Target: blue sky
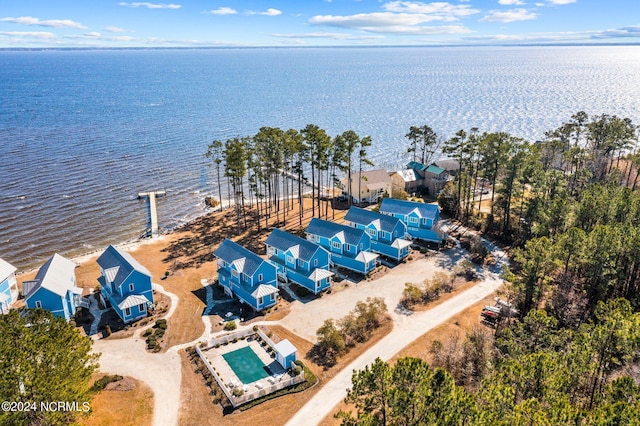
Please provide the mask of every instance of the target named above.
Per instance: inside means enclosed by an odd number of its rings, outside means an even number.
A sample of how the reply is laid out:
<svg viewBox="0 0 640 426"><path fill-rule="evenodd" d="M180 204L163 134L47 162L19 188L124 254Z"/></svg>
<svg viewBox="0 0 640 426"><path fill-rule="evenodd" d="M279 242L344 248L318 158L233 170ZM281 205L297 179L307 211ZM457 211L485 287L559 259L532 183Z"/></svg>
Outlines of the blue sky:
<svg viewBox="0 0 640 426"><path fill-rule="evenodd" d="M167 2L151 2L88 0L0 0L0 47L161 47L184 46L252 46L392 45L552 44L557 43L640 43L640 0L456 0L437 2L366 0L171 0Z"/></svg>

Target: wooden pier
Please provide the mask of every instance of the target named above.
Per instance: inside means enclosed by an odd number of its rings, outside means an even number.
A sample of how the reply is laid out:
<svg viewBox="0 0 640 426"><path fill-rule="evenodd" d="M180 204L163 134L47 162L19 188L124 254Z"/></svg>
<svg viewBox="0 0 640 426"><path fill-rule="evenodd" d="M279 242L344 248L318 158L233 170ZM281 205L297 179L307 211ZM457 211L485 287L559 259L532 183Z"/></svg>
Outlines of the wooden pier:
<svg viewBox="0 0 640 426"><path fill-rule="evenodd" d="M156 197L167 195L165 191L149 191L145 192L138 193L138 198L145 198L145 197L149 199L149 227L147 231L152 238L159 236L159 229L157 212Z"/></svg>

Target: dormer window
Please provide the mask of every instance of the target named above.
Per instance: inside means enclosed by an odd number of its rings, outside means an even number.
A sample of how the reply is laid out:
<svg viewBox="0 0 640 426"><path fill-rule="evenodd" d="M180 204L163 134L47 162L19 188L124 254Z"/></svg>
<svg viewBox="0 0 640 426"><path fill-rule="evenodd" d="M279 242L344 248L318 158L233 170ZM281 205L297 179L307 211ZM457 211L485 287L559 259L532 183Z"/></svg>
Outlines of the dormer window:
<svg viewBox="0 0 640 426"><path fill-rule="evenodd" d="M133 291L134 289L134 285L135 284L131 283L129 285L129 291Z"/></svg>

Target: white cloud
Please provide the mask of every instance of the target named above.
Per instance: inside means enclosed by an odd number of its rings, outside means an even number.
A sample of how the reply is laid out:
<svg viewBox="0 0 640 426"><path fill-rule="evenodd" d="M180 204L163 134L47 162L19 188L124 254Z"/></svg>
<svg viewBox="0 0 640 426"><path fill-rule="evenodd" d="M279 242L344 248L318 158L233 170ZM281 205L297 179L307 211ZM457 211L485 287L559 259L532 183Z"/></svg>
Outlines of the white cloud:
<svg viewBox="0 0 640 426"><path fill-rule="evenodd" d="M4 22L8 22L15 23L23 25L48 27L63 28L86 29L87 27L79 23L75 22L71 20L42 20L29 16L23 17L8 17L0 19L0 21Z"/></svg>
<svg viewBox="0 0 640 426"><path fill-rule="evenodd" d="M103 39L102 34L101 34L97 32L90 32L80 35L69 35L65 36L65 38L72 39Z"/></svg>
<svg viewBox="0 0 640 426"><path fill-rule="evenodd" d="M120 2L119 5L122 6L133 7L131 8L145 7L151 9L179 9L183 6L176 4L153 3L145 2L136 2L130 3L124 2Z"/></svg>
<svg viewBox="0 0 640 426"><path fill-rule="evenodd" d="M562 5L574 3L578 0L546 0L551 4L558 5Z"/></svg>
<svg viewBox="0 0 640 426"><path fill-rule="evenodd" d="M501 5L524 5L525 3L524 1L520 0L500 0L497 2Z"/></svg>
<svg viewBox="0 0 640 426"><path fill-rule="evenodd" d="M273 16L277 16L282 14L282 11L272 8L268 8L267 10L262 12L252 11L247 11L246 14L249 15L256 15Z"/></svg>
<svg viewBox="0 0 640 426"><path fill-rule="evenodd" d="M15 37L25 37L43 39L53 39L57 37L51 32L37 32L15 31L9 31L7 32L0 32L0 36Z"/></svg>
<svg viewBox="0 0 640 426"><path fill-rule="evenodd" d="M363 13L343 16L325 15L315 16L308 20L311 24L354 29L367 32L415 35L423 34L427 35L436 34L455 34L472 32L461 24L434 26L436 25L424 25L430 23L457 22L462 18L481 12L468 5L454 5L447 2L435 2L429 3L409 1L391 1L382 5L383 12Z"/></svg>
<svg viewBox="0 0 640 426"><path fill-rule="evenodd" d="M312 17L309 22L313 24L345 28L351 28L369 32L382 33L429 34L467 33L471 31L461 25L437 26L424 26L420 24L436 21L444 21L443 17L421 14L394 13L388 12L361 14L346 16L335 16L329 15Z"/></svg>
<svg viewBox="0 0 640 426"><path fill-rule="evenodd" d="M229 7L219 7L218 9L214 9L204 13L206 13L216 15L231 15L239 13L234 9Z"/></svg>
<svg viewBox="0 0 640 426"><path fill-rule="evenodd" d="M456 20L460 17L468 16L474 14L479 13L479 11L471 8L469 5L455 5L445 2L434 2L430 3L403 1L392 1L383 5L383 9L384 9L390 12L403 13L421 14L437 16L447 21Z"/></svg>
<svg viewBox="0 0 640 426"><path fill-rule="evenodd" d="M385 36L372 35L366 36L361 36L350 34L341 33L319 32L315 32L313 33L285 34L272 34L274 37L283 38L297 39L312 38L316 39L321 38L325 38L337 40L366 40L381 39Z"/></svg>
<svg viewBox="0 0 640 426"><path fill-rule="evenodd" d="M480 19L481 22L496 22L507 23L519 21L529 20L533 20L537 18L538 14L529 11L525 9L519 8L520 9L506 10L508 11L497 10L493 10L489 11L487 15Z"/></svg>
<svg viewBox="0 0 640 426"><path fill-rule="evenodd" d="M113 26L107 26L109 27L105 27L104 30L110 32L114 33L118 33L127 32L127 30L119 27Z"/></svg>

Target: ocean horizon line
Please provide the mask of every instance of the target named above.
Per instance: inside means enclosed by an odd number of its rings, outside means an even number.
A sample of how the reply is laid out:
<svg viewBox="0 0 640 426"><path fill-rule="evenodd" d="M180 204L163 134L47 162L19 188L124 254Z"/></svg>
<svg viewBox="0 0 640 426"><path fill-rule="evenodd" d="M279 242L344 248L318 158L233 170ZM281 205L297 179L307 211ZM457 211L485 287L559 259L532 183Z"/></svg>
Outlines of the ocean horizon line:
<svg viewBox="0 0 640 426"><path fill-rule="evenodd" d="M515 47L640 47L640 42L613 42L591 43L575 43L567 42L565 43L493 43L471 44L409 44L387 45L310 45L306 46L296 45L212 45L190 46L68 46L18 47L0 47L0 51L115 51L138 50L199 50L272 49L282 50L297 49L341 49L362 48L366 49L375 48L458 48L498 47L502 48Z"/></svg>

